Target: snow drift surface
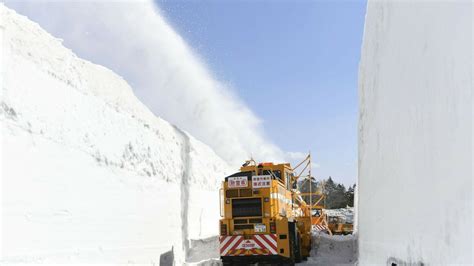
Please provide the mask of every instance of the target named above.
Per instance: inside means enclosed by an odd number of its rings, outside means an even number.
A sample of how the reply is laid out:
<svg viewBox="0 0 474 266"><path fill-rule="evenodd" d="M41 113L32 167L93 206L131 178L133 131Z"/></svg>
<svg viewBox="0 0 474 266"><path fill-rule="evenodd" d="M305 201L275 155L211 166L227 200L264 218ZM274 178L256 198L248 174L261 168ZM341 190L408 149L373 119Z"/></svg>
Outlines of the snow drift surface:
<svg viewBox="0 0 474 266"><path fill-rule="evenodd" d="M72 52L63 47L60 40L54 38L34 23L0 4L1 67L1 88L0 115L2 135L2 258L3 262L62 262L155 263L175 260L179 265L183 262L189 249L189 240L209 237L217 234L216 222L219 210L217 190L220 178L229 172L228 166L211 149L178 128L155 116L138 101L125 81L108 69L77 58Z"/></svg>
<svg viewBox="0 0 474 266"><path fill-rule="evenodd" d="M472 128L473 122L472 95L473 90L472 67L473 5L471 1L369 1L368 5L360 69L359 105L360 109L359 132L359 170L358 193L359 265L410 264L473 264L472 202L473 186Z"/></svg>
<svg viewBox="0 0 474 266"><path fill-rule="evenodd" d="M357 239L355 235L333 235L333 236L322 233L315 232L312 236L312 249L310 253L310 256L306 262L301 264L302 265L326 266L347 265L357 265Z"/></svg>

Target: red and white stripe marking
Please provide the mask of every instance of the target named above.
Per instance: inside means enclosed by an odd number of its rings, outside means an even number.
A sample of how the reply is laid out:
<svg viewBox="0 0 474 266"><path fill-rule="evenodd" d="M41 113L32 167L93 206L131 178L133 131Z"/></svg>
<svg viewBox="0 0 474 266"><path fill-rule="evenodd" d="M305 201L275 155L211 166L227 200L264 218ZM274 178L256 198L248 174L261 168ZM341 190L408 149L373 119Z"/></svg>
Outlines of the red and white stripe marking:
<svg viewBox="0 0 474 266"><path fill-rule="evenodd" d="M259 246L268 250L269 250L270 254L274 255L278 254L277 251L277 241L276 234L263 234L259 235L253 235L253 239Z"/></svg>
<svg viewBox="0 0 474 266"><path fill-rule="evenodd" d="M246 253L244 251L250 250L253 255L259 255L263 254L268 255L277 255L277 238L276 234L257 234L248 239L244 239L243 235L225 236L220 236L220 256L234 256L234 254L244 255ZM257 249L264 252L256 252Z"/></svg>
<svg viewBox="0 0 474 266"><path fill-rule="evenodd" d="M228 254L229 252L230 251L236 248L244 239L244 237L240 235L235 235L233 236L221 236L220 239L220 252L221 256L224 256Z"/></svg>
<svg viewBox="0 0 474 266"><path fill-rule="evenodd" d="M318 224L314 225L313 226L313 230L318 231L324 231L328 229L324 226L319 224Z"/></svg>

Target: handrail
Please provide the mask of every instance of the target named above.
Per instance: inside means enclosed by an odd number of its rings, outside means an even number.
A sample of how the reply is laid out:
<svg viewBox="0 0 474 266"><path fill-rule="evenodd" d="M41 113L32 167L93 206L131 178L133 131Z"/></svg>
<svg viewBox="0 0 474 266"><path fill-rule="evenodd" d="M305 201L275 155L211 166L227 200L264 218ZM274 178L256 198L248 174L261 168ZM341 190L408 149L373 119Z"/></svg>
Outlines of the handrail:
<svg viewBox="0 0 474 266"><path fill-rule="evenodd" d="M220 217L224 217L223 212L222 202L224 197L223 188L220 188L219 191L219 203Z"/></svg>

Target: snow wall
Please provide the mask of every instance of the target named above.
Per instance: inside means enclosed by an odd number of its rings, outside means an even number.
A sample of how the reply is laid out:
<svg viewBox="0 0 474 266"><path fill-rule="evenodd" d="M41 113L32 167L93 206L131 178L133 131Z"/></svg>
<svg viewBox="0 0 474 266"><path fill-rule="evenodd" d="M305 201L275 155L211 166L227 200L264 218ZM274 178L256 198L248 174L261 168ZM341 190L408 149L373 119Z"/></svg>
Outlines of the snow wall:
<svg viewBox="0 0 474 266"><path fill-rule="evenodd" d="M62 45L61 40L54 38L31 21L0 4L1 89L0 116L1 125L2 245L0 262L45 263L159 263L175 261L176 265L182 265L189 250L189 240L205 238L218 234L219 205L218 200L218 189L221 178L230 172L227 164L208 147L185 132L152 114L134 95L131 88L122 78L105 68L80 59Z"/></svg>
<svg viewBox="0 0 474 266"><path fill-rule="evenodd" d="M465 264L473 264L472 200L473 186L472 128L474 113L472 106L473 3L468 1L368 1L359 77L359 154L358 207L359 264L389 265L393 262L399 265L406 263L430 265Z"/></svg>

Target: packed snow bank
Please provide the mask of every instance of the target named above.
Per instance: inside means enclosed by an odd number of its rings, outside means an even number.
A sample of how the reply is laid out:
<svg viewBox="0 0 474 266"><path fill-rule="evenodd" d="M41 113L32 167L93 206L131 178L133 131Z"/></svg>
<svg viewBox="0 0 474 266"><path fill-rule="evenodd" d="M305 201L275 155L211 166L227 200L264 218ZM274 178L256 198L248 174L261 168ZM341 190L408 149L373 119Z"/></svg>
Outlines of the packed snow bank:
<svg viewBox="0 0 474 266"><path fill-rule="evenodd" d="M472 202L473 186L473 151L472 67L473 5L471 1L368 1L367 13L360 68L359 101L360 110L359 131L358 229L359 235L359 265L410 264L473 264Z"/></svg>
<svg viewBox="0 0 474 266"><path fill-rule="evenodd" d="M181 265L190 249L189 240L209 237L218 233L216 223L219 217L218 188L220 178L230 172L228 166L207 146L165 121L156 117L137 100L127 83L108 69L77 58L71 51L63 47L60 40L54 38L31 21L0 4L1 62L1 94L0 108L2 159L2 262L91 263L156 263L170 259Z"/></svg>
<svg viewBox="0 0 474 266"><path fill-rule="evenodd" d="M313 244L309 259L300 265L318 265L322 266L341 265L355 265L357 261L357 239L355 235L336 235L332 236L322 233L315 232L312 237L312 246Z"/></svg>
<svg viewBox="0 0 474 266"><path fill-rule="evenodd" d="M187 265L202 265L200 266L209 265L221 265L220 261L219 246L219 240L218 236L214 236L206 239L191 240L189 253L187 259Z"/></svg>

